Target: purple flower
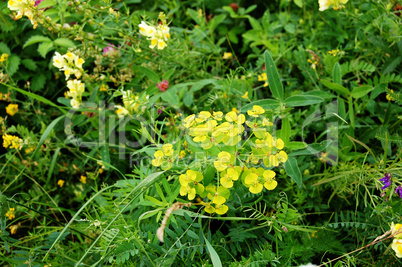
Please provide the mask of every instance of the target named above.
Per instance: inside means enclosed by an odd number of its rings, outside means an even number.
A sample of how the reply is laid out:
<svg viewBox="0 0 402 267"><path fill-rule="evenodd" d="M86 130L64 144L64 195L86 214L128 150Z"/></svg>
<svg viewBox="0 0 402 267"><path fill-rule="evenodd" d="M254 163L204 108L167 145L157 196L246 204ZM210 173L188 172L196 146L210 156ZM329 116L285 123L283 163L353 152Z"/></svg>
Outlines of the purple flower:
<svg viewBox="0 0 402 267"><path fill-rule="evenodd" d="M379 180L384 183L384 186L380 189L383 190L384 190L390 186L392 182L391 181L391 177L390 173L386 173L384 177L381 179Z"/></svg>
<svg viewBox="0 0 402 267"><path fill-rule="evenodd" d="M395 194L399 195L400 198L402 198L402 186L397 186L396 191L395 189Z"/></svg>
<svg viewBox="0 0 402 267"><path fill-rule="evenodd" d="M35 0L35 2L34 6L37 7L40 3L44 1L45 0Z"/></svg>
<svg viewBox="0 0 402 267"><path fill-rule="evenodd" d="M103 54L104 56L108 56L114 54L115 51L117 51L116 46L112 44L108 43L108 46L103 49ZM120 48L120 45L117 47Z"/></svg>

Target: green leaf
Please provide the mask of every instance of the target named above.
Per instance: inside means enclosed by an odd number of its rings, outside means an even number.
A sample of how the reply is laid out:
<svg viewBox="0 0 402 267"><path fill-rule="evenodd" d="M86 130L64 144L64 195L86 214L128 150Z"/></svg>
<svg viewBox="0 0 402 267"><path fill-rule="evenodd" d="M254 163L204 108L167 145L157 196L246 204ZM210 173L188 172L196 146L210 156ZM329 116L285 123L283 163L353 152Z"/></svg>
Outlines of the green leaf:
<svg viewBox="0 0 402 267"><path fill-rule="evenodd" d="M218 25L223 22L223 21L226 17L226 15L224 14L220 14L220 15L213 17L208 23L208 27L210 31L210 34L212 34Z"/></svg>
<svg viewBox="0 0 402 267"><path fill-rule="evenodd" d="M102 161L102 163L106 163L108 164L103 164L107 167L109 164L110 166L110 161L109 146L107 142L106 142L100 146L100 153Z"/></svg>
<svg viewBox="0 0 402 267"><path fill-rule="evenodd" d="M171 68L171 69L164 73L164 74L162 78L166 80L170 80L169 79L174 72L176 71L176 68Z"/></svg>
<svg viewBox="0 0 402 267"><path fill-rule="evenodd" d="M261 24L258 21L258 20L250 16L248 18L251 25L253 29L258 30L262 30Z"/></svg>
<svg viewBox="0 0 402 267"><path fill-rule="evenodd" d="M289 142L289 140L291 132L289 119L290 118L286 117L282 119L281 130L280 134L281 132L280 138L284 141L285 145L286 146Z"/></svg>
<svg viewBox="0 0 402 267"><path fill-rule="evenodd" d="M205 236L203 232L202 235L203 235L207 248L208 252L211 258L212 263L214 267L222 267L222 264L219 256L208 240Z"/></svg>
<svg viewBox="0 0 402 267"><path fill-rule="evenodd" d="M41 43L38 47L38 51L40 55L44 58L46 58L47 53L55 48L54 47L54 46L52 42L43 42L45 43Z"/></svg>
<svg viewBox="0 0 402 267"><path fill-rule="evenodd" d="M283 98L284 92L283 86L280 80L280 78L277 69L270 53L266 50L264 54L266 70L267 77L269 85L269 87L273 96L279 99L280 102L283 102Z"/></svg>
<svg viewBox="0 0 402 267"><path fill-rule="evenodd" d="M44 36L39 35L35 35L35 36L30 37L25 43L23 46L23 48L24 48L33 44L41 42L40 43L46 42L47 43L52 42L53 41L49 38Z"/></svg>
<svg viewBox="0 0 402 267"><path fill-rule="evenodd" d="M209 84L212 84L216 82L216 79L203 79L205 80L201 80L195 83L194 84L191 88L191 92L195 92L201 89L205 86Z"/></svg>
<svg viewBox="0 0 402 267"><path fill-rule="evenodd" d="M258 105L267 110L274 109L275 109L281 106L278 100L270 99L265 99L261 100L258 100L253 102L246 105L241 108L241 112L245 112L252 109L254 105Z"/></svg>
<svg viewBox="0 0 402 267"><path fill-rule="evenodd" d="M294 0L294 3L300 8L304 7L303 6L303 4L302 0Z"/></svg>
<svg viewBox="0 0 402 267"><path fill-rule="evenodd" d="M325 141L318 143L314 143L307 146L307 148L302 150L289 153L288 156L292 157L296 156L305 155L309 155L316 154L326 149L332 142L331 140L325 140Z"/></svg>
<svg viewBox="0 0 402 267"><path fill-rule="evenodd" d="M293 150L297 150L306 148L308 146L307 143L298 141L293 141L289 142L286 146L288 149Z"/></svg>
<svg viewBox="0 0 402 267"><path fill-rule="evenodd" d="M178 105L179 102L177 94L177 90L175 88L171 88L161 94L161 98L165 101L173 105Z"/></svg>
<svg viewBox="0 0 402 267"><path fill-rule="evenodd" d="M365 86L361 86L353 88L352 92L351 93L352 97L358 99L356 98L360 98L366 95L370 92L374 90L374 87L373 87L369 85L363 85Z"/></svg>
<svg viewBox="0 0 402 267"><path fill-rule="evenodd" d="M348 110L349 115L350 123L353 129L355 128L355 120L354 107L354 103L351 96L350 98L349 96L348 102L349 112Z"/></svg>
<svg viewBox="0 0 402 267"><path fill-rule="evenodd" d="M287 161L284 164L285 169L287 174L296 182L299 188L302 188L302 177L299 169L298 164L296 159L292 157L289 157Z"/></svg>
<svg viewBox="0 0 402 267"><path fill-rule="evenodd" d="M55 6L57 4L56 0L45 0L39 4L37 8L40 10L41 9L47 8L48 7Z"/></svg>
<svg viewBox="0 0 402 267"><path fill-rule="evenodd" d="M0 83L1 84L19 92L27 96L32 98L49 105L58 108L63 114L67 113L64 109L55 104L51 101L39 95L29 92L26 91L22 89L17 88L4 83Z"/></svg>
<svg viewBox="0 0 402 267"><path fill-rule="evenodd" d="M156 83L160 82L160 80L157 74L153 71L149 69L142 66L134 65L132 66L133 70L136 70L146 75L152 82Z"/></svg>
<svg viewBox="0 0 402 267"><path fill-rule="evenodd" d="M22 62L23 65L28 69L32 71L35 71L37 68L36 62L31 59L23 59Z"/></svg>
<svg viewBox="0 0 402 267"><path fill-rule="evenodd" d="M295 25L293 23L289 23L285 25L284 28L286 31L292 34L296 33L295 32Z"/></svg>
<svg viewBox="0 0 402 267"><path fill-rule="evenodd" d="M284 103L286 106L293 107L302 106L306 106L323 102L325 100L322 98L317 96L309 95L311 96L305 95L297 95L287 98L284 102Z"/></svg>
<svg viewBox="0 0 402 267"><path fill-rule="evenodd" d="M193 101L193 92L187 92L184 96L183 101L186 106L189 107L192 105Z"/></svg>
<svg viewBox="0 0 402 267"><path fill-rule="evenodd" d="M321 80L321 83L328 88L334 91L340 95L341 95L347 98L350 94L350 91L346 88L341 85L333 83L329 81L325 80Z"/></svg>
<svg viewBox="0 0 402 267"><path fill-rule="evenodd" d="M341 67L339 63L337 62L336 62L333 68L333 82L336 84L342 85L342 76Z"/></svg>
<svg viewBox="0 0 402 267"><path fill-rule="evenodd" d="M18 71L21 60L18 56L13 54L8 58L7 73L10 76L14 75L17 71Z"/></svg>
<svg viewBox="0 0 402 267"><path fill-rule="evenodd" d="M270 26L270 14L269 9L266 9L266 10L263 15L262 20L262 25L264 30L267 31L269 30Z"/></svg>
<svg viewBox="0 0 402 267"><path fill-rule="evenodd" d="M54 45L65 47L74 47L76 46L73 41L70 40L66 38L59 38L53 41Z"/></svg>
<svg viewBox="0 0 402 267"><path fill-rule="evenodd" d="M9 55L11 54L11 50L9 48L5 43L1 42L0 43L0 57L1 55L1 54L5 53Z"/></svg>
<svg viewBox="0 0 402 267"><path fill-rule="evenodd" d="M32 91L36 92L42 90L44 87L46 81L46 77L45 75L41 73L42 74L36 75L32 78L31 85L31 87Z"/></svg>
<svg viewBox="0 0 402 267"><path fill-rule="evenodd" d="M39 150L46 139L52 131L55 126L61 119L65 118L65 115L62 115L51 122L45 130L41 137L41 138L38 143L35 150L34 151L31 155L31 159L33 159L38 150Z"/></svg>

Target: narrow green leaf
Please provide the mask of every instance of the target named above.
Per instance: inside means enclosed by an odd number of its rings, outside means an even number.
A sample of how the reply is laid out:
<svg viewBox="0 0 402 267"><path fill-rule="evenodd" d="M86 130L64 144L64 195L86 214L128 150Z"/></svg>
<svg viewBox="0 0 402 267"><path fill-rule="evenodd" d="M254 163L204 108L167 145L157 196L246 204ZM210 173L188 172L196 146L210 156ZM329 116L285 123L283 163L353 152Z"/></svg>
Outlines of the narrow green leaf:
<svg viewBox="0 0 402 267"><path fill-rule="evenodd" d="M55 151L50 165L47 177L47 180L46 185L49 186L52 175L57 162L57 159L59 155L58 155L61 149L61 147L58 147Z"/></svg>
<svg viewBox="0 0 402 267"><path fill-rule="evenodd" d="M216 81L216 79L203 79L205 80L201 80L195 83L194 84L191 88L190 92L195 92L201 89L205 86L209 84L215 83Z"/></svg>
<svg viewBox="0 0 402 267"><path fill-rule="evenodd" d="M284 104L289 107L306 106L320 103L324 101L324 99L320 97L311 95L310 96L302 95L294 95L296 96L291 96L284 101Z"/></svg>
<svg viewBox="0 0 402 267"><path fill-rule="evenodd" d="M153 71L149 69L142 66L134 65L133 64L132 69L140 72L146 75L152 82L156 83L160 82L160 80L157 74Z"/></svg>
<svg viewBox="0 0 402 267"><path fill-rule="evenodd" d="M350 94L350 91L346 88L341 85L333 83L329 81L325 80L321 80L321 83L328 88L334 91L340 95L341 95L347 98Z"/></svg>
<svg viewBox="0 0 402 267"><path fill-rule="evenodd" d="M31 159L33 159L35 155L42 145L53 129L58 122L66 116L64 115L62 115L51 122L45 130L41 138L38 143L36 148L32 154L31 157Z"/></svg>
<svg viewBox="0 0 402 267"><path fill-rule="evenodd" d="M342 76L341 67L339 63L337 62L336 62L333 68L333 82L336 84L342 85Z"/></svg>
<svg viewBox="0 0 402 267"><path fill-rule="evenodd" d="M282 119L281 130L281 134L280 138L284 141L285 145L286 146L289 142L289 140L291 132L289 119L290 118L286 117Z"/></svg>
<svg viewBox="0 0 402 267"><path fill-rule="evenodd" d="M255 101L246 105L241 108L241 112L245 112L252 109L254 105L258 105L267 110L274 109L280 107L280 103L278 100L270 99L265 99L261 100Z"/></svg>
<svg viewBox="0 0 402 267"><path fill-rule="evenodd" d="M349 112L348 110L349 115L350 123L353 129L355 128L355 120L354 107L354 103L352 97L349 97L348 104L349 108Z"/></svg>
<svg viewBox="0 0 402 267"><path fill-rule="evenodd" d="M267 77L269 85L269 87L273 96L279 99L280 102L283 102L283 98L284 92L283 86L280 80L280 78L277 69L270 53L266 50L264 54L266 70Z"/></svg>
<svg viewBox="0 0 402 267"><path fill-rule="evenodd" d="M320 143L315 143L308 145L306 149L301 150L289 153L288 156L292 157L296 156L305 155L309 155L316 154L326 149L332 142L331 140L326 140Z"/></svg>
<svg viewBox="0 0 402 267"><path fill-rule="evenodd" d="M206 243L207 249L211 258L212 263L214 267L222 267L222 264L219 256L208 240L202 232L202 234Z"/></svg>
<svg viewBox="0 0 402 267"><path fill-rule="evenodd" d="M290 142L285 146L289 149L292 150L296 150L303 149L307 147L307 144L304 142L296 141L292 141Z"/></svg>
<svg viewBox="0 0 402 267"><path fill-rule="evenodd" d="M302 0L294 0L294 3L300 8L304 7L303 6L303 4Z"/></svg>
<svg viewBox="0 0 402 267"><path fill-rule="evenodd" d="M366 95L370 92L374 90L374 87L373 87L369 85L362 85L364 86L354 87L351 93L352 97L357 99L358 98L364 97Z"/></svg>
<svg viewBox="0 0 402 267"><path fill-rule="evenodd" d="M302 188L302 177L299 169L298 164L296 159L292 157L289 157L287 161L284 164L285 169L287 174L296 182L299 188Z"/></svg>
<svg viewBox="0 0 402 267"><path fill-rule="evenodd" d="M43 97L33 93L20 89L16 87L11 86L7 84L3 83L0 82L0 84L1 84L19 92L27 96L32 98L49 105L58 108L63 114L67 113L67 111L55 104L51 101Z"/></svg>

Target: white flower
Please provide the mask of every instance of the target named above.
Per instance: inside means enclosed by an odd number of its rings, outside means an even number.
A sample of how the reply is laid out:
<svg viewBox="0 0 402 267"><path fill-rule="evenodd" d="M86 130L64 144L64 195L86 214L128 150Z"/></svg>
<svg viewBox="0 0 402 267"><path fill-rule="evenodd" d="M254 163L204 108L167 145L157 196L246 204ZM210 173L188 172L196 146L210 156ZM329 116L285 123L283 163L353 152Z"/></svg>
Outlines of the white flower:
<svg viewBox="0 0 402 267"><path fill-rule="evenodd" d="M332 3L332 1L330 0L319 0L319 7L320 5L319 11L323 11L329 8Z"/></svg>
<svg viewBox="0 0 402 267"><path fill-rule="evenodd" d="M60 69L64 67L65 65L65 61L63 56L57 52L56 52L54 57L53 58L53 64L55 67Z"/></svg>
<svg viewBox="0 0 402 267"><path fill-rule="evenodd" d="M85 90L85 84L80 81L76 79L75 80L71 80L67 81L67 87L71 90L67 92L67 96L72 98L76 98L81 97Z"/></svg>
<svg viewBox="0 0 402 267"><path fill-rule="evenodd" d="M395 251L396 255L398 258L402 258L402 239L399 239L395 238L392 243L391 248Z"/></svg>
<svg viewBox="0 0 402 267"><path fill-rule="evenodd" d="M119 118L124 118L124 116L129 115L129 111L124 107L120 105L116 105L115 107L117 108L116 113L117 114Z"/></svg>
<svg viewBox="0 0 402 267"><path fill-rule="evenodd" d="M20 19L21 17L27 13L28 13L29 9L30 6L34 6L35 3L34 0L9 0L8 3L8 8L13 11L18 11L16 18L16 19ZM32 13L33 12L29 13L32 14Z"/></svg>
<svg viewBox="0 0 402 267"><path fill-rule="evenodd" d="M147 25L146 22L142 21L141 20L141 24L139 24L140 32L141 35L148 37L153 37L156 33L156 29L152 26Z"/></svg>
<svg viewBox="0 0 402 267"><path fill-rule="evenodd" d="M74 98L70 100L70 105L74 108L79 108L80 104L80 102L76 99Z"/></svg>

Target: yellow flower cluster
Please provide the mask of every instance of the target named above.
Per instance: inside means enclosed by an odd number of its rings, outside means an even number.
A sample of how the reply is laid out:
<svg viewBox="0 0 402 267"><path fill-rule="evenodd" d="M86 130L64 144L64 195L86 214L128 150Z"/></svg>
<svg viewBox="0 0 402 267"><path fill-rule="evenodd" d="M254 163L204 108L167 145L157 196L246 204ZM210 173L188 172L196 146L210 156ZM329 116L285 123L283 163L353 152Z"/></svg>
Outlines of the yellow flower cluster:
<svg viewBox="0 0 402 267"><path fill-rule="evenodd" d="M344 7L343 5L347 3L349 1L347 0L319 0L319 7L320 5L319 11L323 11L327 9L328 9L331 5L334 10L339 10L339 9Z"/></svg>
<svg viewBox="0 0 402 267"><path fill-rule="evenodd" d="M222 143L228 146L234 146L241 141L241 135L244 130L244 126L242 125L245 121L244 113L239 115L233 110L225 115L220 111L211 113L207 111L201 111L197 116L193 114L184 119L184 127L189 128L189 135L193 137L193 142L200 142L203 149L207 150L215 145Z"/></svg>
<svg viewBox="0 0 402 267"><path fill-rule="evenodd" d="M158 50L162 50L167 46L166 42L170 39L170 32L169 34L170 29L167 24L166 17L165 15L162 11L159 15L159 20L160 18L161 23L156 26L148 25L147 22L143 21L139 24L140 34L146 37L147 37L147 39L151 41L149 48L154 49L156 46Z"/></svg>
<svg viewBox="0 0 402 267"><path fill-rule="evenodd" d="M6 108L6 113L10 115L10 116L14 116L18 111L18 104L9 104Z"/></svg>
<svg viewBox="0 0 402 267"><path fill-rule="evenodd" d="M6 215L6 218L7 216L9 220L13 220L15 217L15 208L10 208L9 211L7 211L5 215Z"/></svg>
<svg viewBox="0 0 402 267"><path fill-rule="evenodd" d="M66 75L67 85L69 91L65 93L65 98L71 98L70 103L73 108L78 108L82 102L82 95L85 90L85 84L78 80L82 75L83 70L82 65L85 61L81 58L71 52L67 52L64 56L56 52L53 58L53 65L61 71L64 71L65 77ZM73 73L77 79L72 80L68 80Z"/></svg>
<svg viewBox="0 0 402 267"><path fill-rule="evenodd" d="M396 226L393 222L391 225L391 232L394 237L391 247L395 252L397 257L400 258L402 258L402 224L396 224Z"/></svg>
<svg viewBox="0 0 402 267"><path fill-rule="evenodd" d="M0 58L0 62L4 62L7 61L7 60L9 56L8 54L4 53L3 53Z"/></svg>
<svg viewBox="0 0 402 267"><path fill-rule="evenodd" d="M19 137L7 134L3 134L5 135L2 135L3 141L3 147L6 148L10 147L15 149L20 151L23 146L23 140L20 138Z"/></svg>
<svg viewBox="0 0 402 267"><path fill-rule="evenodd" d="M337 56L340 51L339 49L335 49L327 52L333 56Z"/></svg>
<svg viewBox="0 0 402 267"><path fill-rule="evenodd" d="M273 125L264 115L265 111L261 106L255 105L247 111L248 119L244 115L234 111L224 114L220 111L216 112L202 111L198 114L193 114L185 118L183 122L184 127L188 129L188 135L212 156L215 156L212 162L218 174L216 185L210 184L205 186L202 184L204 176L201 172L193 170L187 170L185 174L181 174L179 178L181 196L187 196L189 200L195 199L197 195L203 199L197 202L205 207L205 211L209 213L225 214L228 210L228 206L224 204L230 196L230 190L239 181L254 194L262 193L263 189L272 190L276 188L278 183L275 179L276 173L271 169L287 161L288 155L283 149L285 144L282 139L273 137L266 128ZM162 149L155 152L152 166L161 166L165 170L172 168L172 163L176 158L172 144L165 144ZM242 141L241 136L245 129L243 123L252 129L252 134L241 146L237 145ZM255 167L247 168L246 164L256 164L262 167ZM209 149L213 147L220 149L219 153ZM247 153L239 154L237 149L243 149Z"/></svg>
<svg viewBox="0 0 402 267"><path fill-rule="evenodd" d="M36 7L35 6L35 1L33 0L9 0L8 3L8 8L13 11L17 11L17 16L16 14L15 19L19 19L24 15L28 17L32 24L34 29L38 26L38 22L36 20L36 16L35 16L38 11Z"/></svg>
<svg viewBox="0 0 402 267"><path fill-rule="evenodd" d="M135 113L139 113L140 111L144 111L146 107L145 105L150 96L146 95L142 95L142 96L134 94L132 90L122 91L122 96L123 106L121 105L116 105L115 107L117 108L116 113L120 119L127 115Z"/></svg>
<svg viewBox="0 0 402 267"><path fill-rule="evenodd" d="M157 150L154 154L155 159L152 160L151 163L153 166L157 167L161 166L162 169L165 170L172 168L172 162L174 162L177 157L174 150L173 149L173 145L171 144L166 144L164 145L163 145L161 150Z"/></svg>

